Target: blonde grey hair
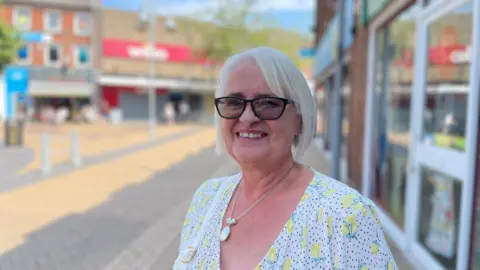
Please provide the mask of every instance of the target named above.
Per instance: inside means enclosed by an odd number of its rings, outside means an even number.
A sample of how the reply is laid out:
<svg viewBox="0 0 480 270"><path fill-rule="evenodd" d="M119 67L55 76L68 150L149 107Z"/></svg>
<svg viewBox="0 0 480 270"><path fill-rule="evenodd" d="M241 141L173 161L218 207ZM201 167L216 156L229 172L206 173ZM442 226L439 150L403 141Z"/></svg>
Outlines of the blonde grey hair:
<svg viewBox="0 0 480 270"><path fill-rule="evenodd" d="M231 73L238 65L246 60L253 60L260 69L265 80L270 89L276 96L289 99L295 102L296 109L302 120L302 126L301 133L293 142L292 149L295 159L299 159L303 155L310 144L316 132L316 103L304 76L296 66L291 59L279 51L275 49L267 47L256 47L232 56L225 63L220 73L219 80L215 94L215 98L224 96L225 89L228 78ZM219 156L225 153L225 144L221 129L221 117L215 112L215 125L217 129L216 152Z"/></svg>

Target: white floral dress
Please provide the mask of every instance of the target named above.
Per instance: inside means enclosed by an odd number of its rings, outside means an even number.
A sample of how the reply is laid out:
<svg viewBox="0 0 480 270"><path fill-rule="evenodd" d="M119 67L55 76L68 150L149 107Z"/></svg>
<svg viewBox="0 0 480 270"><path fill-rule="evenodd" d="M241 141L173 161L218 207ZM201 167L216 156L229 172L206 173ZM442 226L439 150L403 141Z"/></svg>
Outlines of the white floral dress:
<svg viewBox="0 0 480 270"><path fill-rule="evenodd" d="M372 269L382 269L391 270L398 269L384 236L372 202L344 184L315 171L314 177L287 223L263 259L254 270L267 269L359 269L363 270ZM186 217L181 234L181 241L179 249L179 255L196 238L203 222L208 222L195 253L191 260L185 263L181 259L180 255L176 260L172 269L220 269L220 242L219 237L224 214L232 195L240 180L241 174L232 176L208 180L196 191ZM214 214L211 219L205 221L205 216L219 188L224 184L228 186L214 207Z"/></svg>

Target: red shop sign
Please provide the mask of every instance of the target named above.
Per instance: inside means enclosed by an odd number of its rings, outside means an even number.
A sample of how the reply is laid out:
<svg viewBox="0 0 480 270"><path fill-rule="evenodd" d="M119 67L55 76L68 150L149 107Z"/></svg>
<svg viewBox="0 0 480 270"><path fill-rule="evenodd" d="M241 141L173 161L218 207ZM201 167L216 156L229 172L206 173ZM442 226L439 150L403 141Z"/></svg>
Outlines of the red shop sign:
<svg viewBox="0 0 480 270"><path fill-rule="evenodd" d="M156 44L154 50L150 50L148 43L144 43L137 41L114 39L103 39L103 56L106 57L125 58L132 59L143 59L145 60L153 58L159 61L178 62L193 61L193 53L191 48L181 45L171 45L167 44L163 45Z"/></svg>

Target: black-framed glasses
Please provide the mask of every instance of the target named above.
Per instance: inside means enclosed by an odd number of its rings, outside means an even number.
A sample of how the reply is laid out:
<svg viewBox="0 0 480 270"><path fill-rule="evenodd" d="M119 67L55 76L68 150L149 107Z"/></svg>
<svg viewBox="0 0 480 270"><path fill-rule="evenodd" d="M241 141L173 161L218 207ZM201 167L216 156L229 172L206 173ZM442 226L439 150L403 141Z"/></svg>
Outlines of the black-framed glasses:
<svg viewBox="0 0 480 270"><path fill-rule="evenodd" d="M287 104L294 104L294 102L288 99L277 97L260 97L252 99L246 99L238 97L221 97L215 99L215 105L218 113L222 118L229 119L235 119L240 117L246 109L247 103L251 103L252 109L256 117L262 120L275 120L281 117L285 110Z"/></svg>

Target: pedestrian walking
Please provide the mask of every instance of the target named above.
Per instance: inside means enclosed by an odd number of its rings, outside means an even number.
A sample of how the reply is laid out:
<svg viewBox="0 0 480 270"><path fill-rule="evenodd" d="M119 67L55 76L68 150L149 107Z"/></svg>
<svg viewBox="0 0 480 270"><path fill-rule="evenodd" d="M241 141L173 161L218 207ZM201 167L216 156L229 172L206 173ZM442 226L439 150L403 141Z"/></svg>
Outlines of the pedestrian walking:
<svg viewBox="0 0 480 270"><path fill-rule="evenodd" d="M168 125L173 125L175 122L175 109L172 103L171 102L167 102L165 105L164 110L164 116Z"/></svg>

